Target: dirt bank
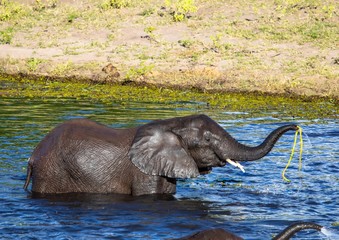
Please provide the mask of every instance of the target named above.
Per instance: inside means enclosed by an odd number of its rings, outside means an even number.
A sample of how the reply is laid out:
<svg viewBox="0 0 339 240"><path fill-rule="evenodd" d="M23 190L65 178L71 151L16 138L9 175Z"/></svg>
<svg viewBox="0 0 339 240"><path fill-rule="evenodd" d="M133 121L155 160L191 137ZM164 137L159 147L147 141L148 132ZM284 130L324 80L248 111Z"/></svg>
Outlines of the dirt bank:
<svg viewBox="0 0 339 240"><path fill-rule="evenodd" d="M0 73L17 75L61 77L83 79L95 82L127 82L146 83L164 86L194 87L204 90L231 91L257 91L267 93L292 94L307 96L321 96L339 98L339 56L338 39L339 25L336 1L287 1L275 1L271 3L264 1L255 1L249 6L247 1L180 1L186 3L185 8L181 7L178 1L155 1L79 0L17 0L3 2L0 6Z"/></svg>

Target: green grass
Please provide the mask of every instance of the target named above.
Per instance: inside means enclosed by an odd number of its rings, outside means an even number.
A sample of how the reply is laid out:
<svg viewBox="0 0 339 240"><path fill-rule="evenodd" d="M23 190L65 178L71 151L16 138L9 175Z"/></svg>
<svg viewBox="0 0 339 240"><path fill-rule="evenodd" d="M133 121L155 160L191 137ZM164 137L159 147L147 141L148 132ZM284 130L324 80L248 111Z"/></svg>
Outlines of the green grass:
<svg viewBox="0 0 339 240"><path fill-rule="evenodd" d="M33 6L33 10L39 12L43 11L47 9L54 8L56 8L58 4L58 0L35 0L35 2Z"/></svg>
<svg viewBox="0 0 339 240"><path fill-rule="evenodd" d="M146 63L142 61L140 64L140 66L131 68L130 69L127 73L125 79L128 80L134 80L138 78L143 77L149 73L154 69L154 64L146 64Z"/></svg>
<svg viewBox="0 0 339 240"><path fill-rule="evenodd" d="M305 0L293 0L285 1L278 0L271 2L253 1L253 7L255 16L255 20L249 21L242 19L238 15L234 16L232 22L217 12L211 18L199 17L206 25L215 26L218 21L226 21L218 27L220 27L219 33L227 35L251 40L262 39L279 42L295 41L301 43L311 42L319 46L327 47L335 43L338 31L338 23L334 20L337 16L337 8L335 1ZM96 3L91 8L78 10L75 6L70 6L66 4L59 4L57 0L41 1L36 1L32 8L6 0L2 0L0 7L0 21L9 22L16 20L20 23L21 28L27 28L46 25L56 27L60 31L67 31L69 27L65 26L65 22L72 23L72 27L83 30L104 27L104 28L116 26L117 22L128 20L128 13L125 17L118 12L112 12L112 10L130 7L145 9L137 13L144 17L148 17L160 11L161 5L167 6L167 12L173 15L174 21L182 21L188 17L191 13L196 13L203 1L179 0L153 1L157 3L153 5L151 1L111 0L101 1L101 5ZM245 6L243 1L239 1L239 3L233 2L228 4L239 11ZM221 1L213 1L221 5ZM102 5L106 6L102 12ZM25 14L25 18L19 19ZM151 26L157 28L156 24ZM46 19L50 20L46 24Z"/></svg>
<svg viewBox="0 0 339 240"><path fill-rule="evenodd" d="M23 6L22 5L12 1L8 0L0 0L0 22L10 21L11 20L15 20L21 17L23 17L28 10Z"/></svg>
<svg viewBox="0 0 339 240"><path fill-rule="evenodd" d="M170 12L173 18L173 21L177 22L181 22L190 17L190 13L191 14L196 12L198 8L195 3L194 0L164 0L165 4L169 9L170 7Z"/></svg>
<svg viewBox="0 0 339 240"><path fill-rule="evenodd" d="M235 15L231 21L223 15L222 11L219 13L217 12L208 18L204 16L196 17L197 23L200 19L205 24L211 26L217 26L218 21L226 21L218 27L220 27L220 32L233 36L248 39L263 39L281 41L297 40L299 42L320 42L321 45L326 46L333 44L338 30L338 25L335 20L338 10L334 0L330 1L310 0L287 0L289 1L276 0L273 2L264 2L257 0L252 2L254 10L248 12L255 15L255 20L251 21L241 19L241 16ZM85 8L61 4L56 0L43 1L37 0L32 8L7 0L1 0L0 9L0 21L5 22L10 22L13 20L17 20L23 28L31 26L48 25L66 30L65 22L73 23L73 27L84 29L85 27L113 27L112 22L127 20L131 15L124 16L115 10L130 7L128 8L145 9L137 12L140 16L147 17L154 15L161 10L161 6L167 6L167 12L173 15L174 21L181 21L185 19L193 13L196 14L199 7L205 1L181 0L147 1L119 0L105 0L100 2L107 7L102 11L102 6L93 0L93 6L89 8ZM240 13L243 10L248 11L244 2L241 1L237 2L229 2L228 5L236 10ZM225 7L223 1L212 1L211 8L215 3ZM25 18L20 19L25 14ZM50 20L46 24L46 19Z"/></svg>
<svg viewBox="0 0 339 240"><path fill-rule="evenodd" d="M5 30L0 31L0 43L3 44L11 44L14 34L14 28L12 27L8 27L4 29Z"/></svg>
<svg viewBox="0 0 339 240"><path fill-rule="evenodd" d="M53 75L62 76L68 76L70 73L74 68L74 64L71 60L68 61L64 63L60 63L56 65L52 71L51 71Z"/></svg>
<svg viewBox="0 0 339 240"><path fill-rule="evenodd" d="M44 62L44 60L36 58L31 58L27 60L27 67L29 71L34 72L38 69L40 64Z"/></svg>
<svg viewBox="0 0 339 240"><path fill-rule="evenodd" d="M112 8L117 9L126 8L124 7L129 7L131 5L131 1L129 0L106 0L101 4L101 8L105 10Z"/></svg>

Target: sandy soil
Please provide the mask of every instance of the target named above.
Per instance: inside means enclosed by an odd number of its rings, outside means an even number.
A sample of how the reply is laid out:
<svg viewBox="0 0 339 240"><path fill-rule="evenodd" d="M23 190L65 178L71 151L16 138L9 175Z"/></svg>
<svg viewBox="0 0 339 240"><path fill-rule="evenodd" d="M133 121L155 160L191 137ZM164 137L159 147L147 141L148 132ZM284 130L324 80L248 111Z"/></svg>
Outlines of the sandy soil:
<svg viewBox="0 0 339 240"><path fill-rule="evenodd" d="M98 6L91 1L71 0L61 0L55 8L49 7L39 12L36 21L19 19L1 23L0 31L12 26L16 29L10 44L0 44L0 72L7 74L22 74L30 76L45 76L84 79L96 82L134 82L187 88L192 87L204 90L229 91L258 91L268 93L291 94L313 96L339 97L339 72L338 61L339 51L338 46L324 47L308 42L302 43L294 41L277 41L264 38L237 36L237 33L227 34L226 28L233 20L242 30L247 28L255 33L260 27L262 15L273 13L264 9L258 12L249 7L239 10L240 6L227 5L227 1L212 5L205 1L199 1L198 12L192 13L192 17L183 22L171 22L168 6L163 8L160 0L157 5L143 5L143 9L137 6L106 11L98 11L100 22L89 12ZM33 0L15 0L32 7L37 3ZM153 12L149 17L140 13L151 8ZM43 18L54 16L49 21ZM14 24L23 24L19 28ZM74 14L74 20L70 14Z"/></svg>

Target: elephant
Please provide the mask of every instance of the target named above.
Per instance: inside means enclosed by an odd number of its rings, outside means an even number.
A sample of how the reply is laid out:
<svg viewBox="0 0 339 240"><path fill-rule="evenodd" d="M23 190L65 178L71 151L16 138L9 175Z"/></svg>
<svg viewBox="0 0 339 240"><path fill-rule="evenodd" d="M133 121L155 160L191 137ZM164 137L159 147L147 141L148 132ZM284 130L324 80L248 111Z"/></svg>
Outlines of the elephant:
<svg viewBox="0 0 339 240"><path fill-rule="evenodd" d="M91 120L85 119L74 119L66 121L51 130L35 148L28 162L26 181L23 188L27 189L32 178L32 193L50 194L83 192L90 193L108 193L129 194L135 196L149 194L174 194L176 190L176 178L193 178L211 171L213 167L224 167L228 160L239 161L253 161L261 158L270 152L274 145L283 134L290 130L297 130L297 125L291 124L282 126L272 131L260 145L253 147L242 144L237 141L217 123L205 114L199 114L162 120L156 120L138 127L122 129L114 129Z"/></svg>
<svg viewBox="0 0 339 240"><path fill-rule="evenodd" d="M220 228L215 228L217 229L212 229L201 231L192 235L177 239L178 240L242 240L244 239L232 233ZM272 240L287 240L291 238L294 234L302 230L307 229L314 229L318 231L322 230L323 226L310 222L297 222L287 227L281 232L279 234L272 238Z"/></svg>

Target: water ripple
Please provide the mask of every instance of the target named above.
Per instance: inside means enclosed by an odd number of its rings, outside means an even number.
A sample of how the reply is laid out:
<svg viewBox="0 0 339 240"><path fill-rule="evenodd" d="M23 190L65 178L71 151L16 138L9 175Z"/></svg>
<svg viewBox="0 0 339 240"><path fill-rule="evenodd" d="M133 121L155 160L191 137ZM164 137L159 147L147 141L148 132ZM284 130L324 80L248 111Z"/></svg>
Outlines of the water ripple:
<svg viewBox="0 0 339 240"><path fill-rule="evenodd" d="M0 102L0 190L0 239L160 239L177 238L201 230L214 227L219 227L230 230L246 239L267 239L295 221L313 221L326 226L335 235L339 228L330 226L334 223L338 224L339 174L339 130L338 122L334 119L319 119L319 121L304 119L284 118L277 112L266 112L257 117L252 113L242 112L219 111L207 108L204 103L190 102L175 102L171 105L142 103L116 103L106 104L66 99L27 99L3 98ZM197 178L178 181L177 194L173 196L147 196L139 197L92 194L66 195L43 198L26 193L22 188L25 177L27 160L36 145L50 129L67 119L86 117L114 127L130 127L140 125L156 119L187 115L204 112L217 121L238 140L249 145L259 144L272 130L284 124L293 122L301 124L304 130L305 141L302 173L297 170L297 159L294 159L286 174L293 181L287 185L281 178L281 173L287 162L293 139L293 133L286 134L279 141L271 153L260 161L245 164L246 174L229 166L213 169L212 173ZM328 239L324 235L310 231L298 233L298 239Z"/></svg>

